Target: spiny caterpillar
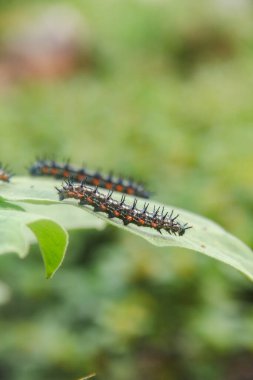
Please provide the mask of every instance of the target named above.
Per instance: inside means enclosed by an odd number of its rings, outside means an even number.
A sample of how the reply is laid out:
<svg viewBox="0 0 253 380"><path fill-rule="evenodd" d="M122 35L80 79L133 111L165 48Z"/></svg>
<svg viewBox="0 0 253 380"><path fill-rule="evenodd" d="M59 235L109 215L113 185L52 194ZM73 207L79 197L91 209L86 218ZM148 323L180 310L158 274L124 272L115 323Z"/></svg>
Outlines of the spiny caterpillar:
<svg viewBox="0 0 253 380"><path fill-rule="evenodd" d="M160 213L160 207L156 208L154 207L153 212L148 212L149 203L145 204L142 209L137 209L137 199L134 199L132 206L125 204L126 195L122 195L121 201L118 201L112 198L113 194L113 191L109 191L106 195L98 191L98 187L94 188L87 187L86 182L84 182L77 184L70 180L66 180L62 187L63 188L56 188L60 200L71 198L79 200L79 204L92 206L95 212L102 212L107 214L108 218L117 218L123 221L124 226L132 223L138 226L153 228L154 229L161 233L161 230L164 230L170 234L181 236L185 234L186 230L193 227L186 224L182 224L177 221L179 215L173 216L173 211L169 214L167 211L165 214L164 207Z"/></svg>
<svg viewBox="0 0 253 380"><path fill-rule="evenodd" d="M130 179L118 178L114 177L112 174L106 175L99 172L93 172L88 170L84 168L76 168L68 163L62 164L63 163L58 163L53 160L38 160L30 167L29 171L32 176L52 176L58 179L63 179L72 178L73 181L80 182L85 180L88 185L97 186L109 190L116 191L130 195L145 198L149 198L150 193L144 189L143 185L135 182Z"/></svg>
<svg viewBox="0 0 253 380"><path fill-rule="evenodd" d="M3 166L1 162L0 165L0 180L5 182L9 182L11 177L13 176L13 174L9 172L7 166Z"/></svg>

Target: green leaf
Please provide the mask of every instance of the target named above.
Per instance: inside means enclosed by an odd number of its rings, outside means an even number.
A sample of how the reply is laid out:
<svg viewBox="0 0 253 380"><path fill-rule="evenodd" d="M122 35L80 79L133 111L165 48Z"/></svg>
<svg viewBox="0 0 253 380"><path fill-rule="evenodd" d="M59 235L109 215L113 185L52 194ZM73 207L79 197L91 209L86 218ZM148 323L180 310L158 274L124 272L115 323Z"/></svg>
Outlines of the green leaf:
<svg viewBox="0 0 253 380"><path fill-rule="evenodd" d="M14 178L12 183L4 184L0 189L0 195L13 205L21 208L27 212L22 214L28 215L39 214L42 218L49 217L59 223L65 228L74 228L78 227L87 228L91 227L102 228L105 223L109 223L135 234L147 240L151 243L158 246L177 246L187 248L199 252L223 262L235 268L243 273L253 280L253 253L249 247L227 232L221 227L207 219L192 213L166 205L162 205L156 202L150 201L150 210L159 206L164 206L167 211L174 209L175 213L179 214L179 221L183 223L189 223L193 228L186 231L185 236L173 236L165 232L161 235L155 230L149 228L141 227L131 224L124 226L120 220L116 218L108 220L106 214L98 213L94 213L92 209L88 206L78 206L78 202L73 200L69 200L62 202L57 201L57 193L54 187L61 186L61 181L50 180L42 178ZM138 208L143 208L144 200L138 199ZM128 196L125 201L130 205L133 201L133 197ZM120 194L114 193L114 198L119 200L121 198Z"/></svg>
<svg viewBox="0 0 253 380"><path fill-rule="evenodd" d="M43 179L26 178L16 177L9 183L0 183L0 234L1 238L0 242L0 254L13 252L22 257L27 255L31 243L38 242L44 262L47 277L51 277L61 264L65 254L68 242L68 237L65 228L96 228L100 229L104 227L105 223L94 216L88 214L84 215L83 210L69 206L69 207L58 202L56 191L54 185L57 183L52 180L48 181ZM28 227L33 233L29 233ZM17 201L20 199L24 201Z"/></svg>
<svg viewBox="0 0 253 380"><path fill-rule="evenodd" d="M41 219L41 220L36 221L29 224L30 228L36 236L41 250L46 272L46 277L50 278L59 267L63 261L67 246L68 242L68 236L65 230L56 223L51 220L45 220Z"/></svg>
<svg viewBox="0 0 253 380"><path fill-rule="evenodd" d="M5 182L0 184L0 196L5 199L10 200L33 200L38 203L46 204L57 201L55 186L60 186L61 181L55 181L52 179L41 178L25 177L13 177L10 183Z"/></svg>
<svg viewBox="0 0 253 380"><path fill-rule="evenodd" d="M62 203L57 202L56 204L50 203L49 204L33 203L27 200L28 201L15 201L15 203L10 202L16 206L30 213L35 213L44 216L49 217L58 223L63 225L67 229L75 229L79 228L86 229L95 228L101 231L107 224L102 220L97 218L96 215L88 213L84 214L82 209L74 207L70 203L69 205Z"/></svg>
<svg viewBox="0 0 253 380"><path fill-rule="evenodd" d="M31 238L28 228L34 233L38 241L42 254L46 270L46 276L51 277L61 264L65 254L68 242L68 236L64 228L48 218L43 218L39 215L12 210L0 209L0 233L1 239L0 250L0 254L9 253L17 253L22 258L26 256L28 252Z"/></svg>
<svg viewBox="0 0 253 380"><path fill-rule="evenodd" d="M20 222L19 213L20 212L12 211L1 210L0 217L0 235L1 239L0 250L0 254L9 253L13 253L11 252L17 253L20 257L24 257L27 254L29 246L29 238L27 238L27 231L25 231L25 222Z"/></svg>
<svg viewBox="0 0 253 380"><path fill-rule="evenodd" d="M189 223L193 228L186 231L185 235L181 236L177 236L171 235L164 231L160 235L157 231L150 228L141 227L131 224L125 227L119 219L108 219L106 215L101 213L96 213L97 217L102 219L106 222L115 225L120 228L128 231L145 239L154 245L159 246L175 246L182 247L199 252L229 265L240 271L253 281L253 251L237 238L230 234L217 224L207 219L193 213L188 212L184 210L150 201L150 211L154 207L165 207L166 210L174 210L175 214L180 214L179 220L183 223ZM93 213L89 206L78 206L76 202L72 201L72 204L89 212ZM140 199L138 203L140 209L144 206L144 201ZM133 201L133 197L129 197L129 205ZM114 196L119 199L121 196ZM66 204L67 208L70 203Z"/></svg>

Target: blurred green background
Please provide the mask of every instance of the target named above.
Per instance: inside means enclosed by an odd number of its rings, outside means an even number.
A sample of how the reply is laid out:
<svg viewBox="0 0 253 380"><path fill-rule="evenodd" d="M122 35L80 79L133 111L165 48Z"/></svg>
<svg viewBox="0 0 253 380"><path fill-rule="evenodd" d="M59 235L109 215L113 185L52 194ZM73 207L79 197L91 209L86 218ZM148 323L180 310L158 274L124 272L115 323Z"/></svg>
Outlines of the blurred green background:
<svg viewBox="0 0 253 380"><path fill-rule="evenodd" d="M253 148L253 3L247 0L235 1L222 0L208 1L124 0L21 1L7 1L0 0L0 131L1 161L9 164L15 173L24 175L36 156L54 157L60 160L71 158L71 162L130 176L146 182L158 201L187 209L211 218L252 247L253 243ZM95 371L98 379L117 380L199 380L208 379L249 380L253 378L253 284L233 269L193 252L176 248L157 248L133 235L108 226L104 231L73 231L65 262L52 280L45 280L42 261L37 248L33 247L29 256L23 262L13 255L2 256L0 262L0 380L74 380Z"/></svg>

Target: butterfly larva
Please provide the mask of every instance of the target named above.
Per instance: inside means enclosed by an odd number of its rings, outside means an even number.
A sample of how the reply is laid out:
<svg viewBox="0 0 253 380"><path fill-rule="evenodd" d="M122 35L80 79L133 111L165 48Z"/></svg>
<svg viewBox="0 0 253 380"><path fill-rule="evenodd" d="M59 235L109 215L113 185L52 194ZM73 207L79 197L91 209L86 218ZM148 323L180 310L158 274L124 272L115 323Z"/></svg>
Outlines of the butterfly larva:
<svg viewBox="0 0 253 380"><path fill-rule="evenodd" d="M113 192L109 190L108 194L104 194L98 191L98 188L90 188L84 182L77 184L73 183L71 180L67 180L60 189L56 187L60 200L71 198L78 200L80 205L87 205L92 206L95 212L101 212L106 213L109 218L117 218L123 221L124 226L132 223L139 226L152 228L160 232L164 230L170 234L181 236L185 234L186 230L193 228L187 224L182 224L177 220L179 215L173 216L173 211L165 213L164 208L160 211L160 207L156 208L154 207L153 212L148 212L149 203L145 204L142 209L137 209L137 199L134 200L132 205L125 204L126 197L124 194L119 202L113 198Z"/></svg>
<svg viewBox="0 0 253 380"><path fill-rule="evenodd" d="M114 177L112 174L106 175L99 172L92 172L87 169L83 168L78 169L67 163L66 164L58 163L52 160L37 160L29 169L30 174L34 176L52 176L56 178L61 179L71 178L75 181L80 182L85 179L88 185L97 186L104 188L108 190L116 191L130 195L145 198L149 198L150 193L144 189L143 185L135 182L130 179L118 178Z"/></svg>
<svg viewBox="0 0 253 380"><path fill-rule="evenodd" d="M5 182L9 182L11 177L14 175L10 172L8 170L7 166L3 166L0 162L0 180Z"/></svg>

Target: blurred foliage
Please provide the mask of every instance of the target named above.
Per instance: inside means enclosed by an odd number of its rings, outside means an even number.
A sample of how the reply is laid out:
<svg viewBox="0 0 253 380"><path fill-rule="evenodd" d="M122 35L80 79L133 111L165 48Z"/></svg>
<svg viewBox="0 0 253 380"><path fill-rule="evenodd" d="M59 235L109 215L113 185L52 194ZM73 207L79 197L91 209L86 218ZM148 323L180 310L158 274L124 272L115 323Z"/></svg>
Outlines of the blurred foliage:
<svg viewBox="0 0 253 380"><path fill-rule="evenodd" d="M253 245L252 151L253 26L252 21L253 5L249 1L232 2L217 0L213 2L194 0L177 2L138 0L117 1L74 0L63 3L76 8L90 29L93 59L92 67L74 71L70 76L54 80L25 80L0 86L1 161L9 163L14 172L22 174L38 154L70 159L76 164L84 162L91 167L123 173L146 181L158 200L194 211L214 219L249 245ZM245 380L253 378L253 292L251 283L233 270L197 254L178 249L164 249L152 247L137 237L109 228L102 232L72 232L70 249L61 269L51 281L44 280L40 256L35 247L25 262L11 256L1 257L0 276L0 378L13 380L74 379L96 371L98 378L114 380L211 379ZM1 1L0 28L3 40L7 30L12 29L27 16L44 9L49 1Z"/></svg>

